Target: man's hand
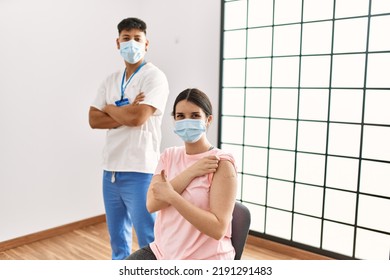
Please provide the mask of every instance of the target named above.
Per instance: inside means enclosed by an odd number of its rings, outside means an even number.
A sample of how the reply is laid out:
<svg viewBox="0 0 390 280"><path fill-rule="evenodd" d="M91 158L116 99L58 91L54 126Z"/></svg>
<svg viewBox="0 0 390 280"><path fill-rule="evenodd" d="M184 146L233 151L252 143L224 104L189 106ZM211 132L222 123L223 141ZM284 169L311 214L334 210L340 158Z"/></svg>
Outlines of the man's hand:
<svg viewBox="0 0 390 280"><path fill-rule="evenodd" d="M128 106L132 106L139 105L140 102L144 101L145 97L144 93L142 92L140 92L135 98L133 102L130 104L122 106L123 107ZM108 112L110 109L111 108L116 108L117 106L113 104L108 104L103 108L103 112L108 113Z"/></svg>
<svg viewBox="0 0 390 280"><path fill-rule="evenodd" d="M131 105L135 106L133 105L139 105L140 102L144 101L145 97L144 93L142 92L140 92L135 98L131 104Z"/></svg>
<svg viewBox="0 0 390 280"><path fill-rule="evenodd" d="M131 104L118 107L112 104L106 105L103 111L107 114L118 123L125 126L134 127L143 125L154 113L157 109L150 105L144 104L138 104L144 100L145 96L143 91L136 96L134 100Z"/></svg>

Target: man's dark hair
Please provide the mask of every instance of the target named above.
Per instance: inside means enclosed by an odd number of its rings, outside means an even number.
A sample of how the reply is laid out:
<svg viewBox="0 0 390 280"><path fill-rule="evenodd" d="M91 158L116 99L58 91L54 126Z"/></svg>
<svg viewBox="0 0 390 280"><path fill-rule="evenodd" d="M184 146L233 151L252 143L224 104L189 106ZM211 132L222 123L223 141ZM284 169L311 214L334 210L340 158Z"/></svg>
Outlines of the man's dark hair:
<svg viewBox="0 0 390 280"><path fill-rule="evenodd" d="M129 30L134 29L138 29L145 33L146 36L146 31L147 27L145 22L137 18L125 18L127 19L123 19L117 26L119 34L124 30L128 31Z"/></svg>

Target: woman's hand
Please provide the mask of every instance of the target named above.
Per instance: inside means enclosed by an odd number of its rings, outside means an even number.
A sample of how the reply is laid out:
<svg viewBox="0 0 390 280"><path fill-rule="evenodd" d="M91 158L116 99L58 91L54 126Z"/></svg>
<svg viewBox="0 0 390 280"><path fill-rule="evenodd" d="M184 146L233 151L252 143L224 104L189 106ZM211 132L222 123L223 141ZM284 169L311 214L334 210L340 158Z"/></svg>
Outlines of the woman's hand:
<svg viewBox="0 0 390 280"><path fill-rule="evenodd" d="M165 170L161 170L161 175L162 181L154 183L152 189L153 195L156 200L164 201L165 202L170 203L170 199L171 199L173 195L178 195L169 181L167 181L166 177Z"/></svg>
<svg viewBox="0 0 390 280"><path fill-rule="evenodd" d="M203 158L199 160L187 169L194 175L194 178L197 177L216 172L218 165L219 161L219 157L212 155L213 156L208 156Z"/></svg>

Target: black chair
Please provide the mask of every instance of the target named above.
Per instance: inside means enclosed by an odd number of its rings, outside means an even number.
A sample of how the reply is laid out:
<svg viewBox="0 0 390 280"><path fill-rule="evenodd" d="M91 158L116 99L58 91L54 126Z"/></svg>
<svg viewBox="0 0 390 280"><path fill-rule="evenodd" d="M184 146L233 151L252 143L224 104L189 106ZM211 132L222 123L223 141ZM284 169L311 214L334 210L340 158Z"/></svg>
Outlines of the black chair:
<svg viewBox="0 0 390 280"><path fill-rule="evenodd" d="M251 219L251 215L249 210L246 206L239 202L235 202L235 206L233 211L232 226L232 235L231 239L232 243L236 253L234 260L240 260L242 255L247 238L249 230Z"/></svg>

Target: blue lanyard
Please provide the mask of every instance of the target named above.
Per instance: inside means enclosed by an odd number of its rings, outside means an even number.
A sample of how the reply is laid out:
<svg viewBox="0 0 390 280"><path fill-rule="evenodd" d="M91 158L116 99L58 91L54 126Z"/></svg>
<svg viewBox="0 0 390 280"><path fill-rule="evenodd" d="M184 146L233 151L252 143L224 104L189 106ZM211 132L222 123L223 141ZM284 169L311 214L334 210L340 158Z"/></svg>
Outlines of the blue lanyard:
<svg viewBox="0 0 390 280"><path fill-rule="evenodd" d="M144 61L135 71L130 77L128 81L127 81L125 85L124 84L126 73L126 67L123 73L121 85L121 101L122 101L124 97L124 93L129 83L133 77L146 63L146 61Z"/></svg>

